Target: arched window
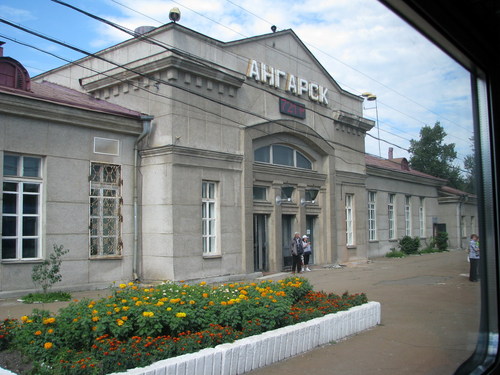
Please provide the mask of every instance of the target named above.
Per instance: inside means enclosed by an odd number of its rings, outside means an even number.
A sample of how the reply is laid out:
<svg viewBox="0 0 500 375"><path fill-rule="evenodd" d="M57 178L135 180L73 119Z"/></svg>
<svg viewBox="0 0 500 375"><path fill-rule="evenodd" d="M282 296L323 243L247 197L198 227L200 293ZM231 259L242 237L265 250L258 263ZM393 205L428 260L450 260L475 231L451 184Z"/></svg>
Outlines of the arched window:
<svg viewBox="0 0 500 375"><path fill-rule="evenodd" d="M254 160L260 162L293 167L307 169L312 169L312 162L308 158L298 151L288 146L277 144L266 146L259 148L254 151Z"/></svg>

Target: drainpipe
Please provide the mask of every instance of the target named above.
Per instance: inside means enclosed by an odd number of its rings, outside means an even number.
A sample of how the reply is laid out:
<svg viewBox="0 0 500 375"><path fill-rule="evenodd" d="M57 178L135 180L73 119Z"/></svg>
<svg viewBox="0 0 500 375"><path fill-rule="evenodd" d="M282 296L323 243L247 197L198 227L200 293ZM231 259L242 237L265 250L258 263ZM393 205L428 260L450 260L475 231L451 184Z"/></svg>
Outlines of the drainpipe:
<svg viewBox="0 0 500 375"><path fill-rule="evenodd" d="M133 233L133 258L132 262L133 280L139 280L138 271L138 231L139 233L138 224L138 182L137 178L138 158L139 154L138 147L139 142L146 136L150 134L151 130L152 121L155 117L151 116L144 115L140 117L143 125L143 131L138 137L134 144L134 154L133 177L133 220L134 224Z"/></svg>

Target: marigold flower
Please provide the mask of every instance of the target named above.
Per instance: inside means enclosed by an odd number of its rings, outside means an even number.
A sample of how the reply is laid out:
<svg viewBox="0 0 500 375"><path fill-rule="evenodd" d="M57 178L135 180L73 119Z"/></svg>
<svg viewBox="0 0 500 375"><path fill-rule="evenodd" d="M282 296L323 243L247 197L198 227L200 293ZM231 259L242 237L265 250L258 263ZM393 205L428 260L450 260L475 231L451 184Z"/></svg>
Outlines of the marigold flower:
<svg viewBox="0 0 500 375"><path fill-rule="evenodd" d="M92 321L95 322L99 321L101 319L97 316L93 316L95 317L92 317Z"/></svg>
<svg viewBox="0 0 500 375"><path fill-rule="evenodd" d="M127 303L128 301L126 299L122 299L121 302L122 303Z"/></svg>
<svg viewBox="0 0 500 375"><path fill-rule="evenodd" d="M47 350L52 348L53 346L54 345L50 342L46 342L45 344L44 342L44 349L46 349Z"/></svg>
<svg viewBox="0 0 500 375"><path fill-rule="evenodd" d="M127 321L128 319L128 317L127 316L123 316L120 318L124 321Z"/></svg>
<svg viewBox="0 0 500 375"><path fill-rule="evenodd" d="M37 336L42 334L43 333L39 330L35 332L35 333L33 334Z"/></svg>
<svg viewBox="0 0 500 375"><path fill-rule="evenodd" d="M121 308L117 307L116 308L115 306L114 311L118 313L119 312L121 311Z"/></svg>
<svg viewBox="0 0 500 375"><path fill-rule="evenodd" d="M189 303L190 305L194 305L196 302L194 300L190 300Z"/></svg>
<svg viewBox="0 0 500 375"><path fill-rule="evenodd" d="M180 313L176 313L176 317L181 318L186 317L186 313L182 312L178 312Z"/></svg>
<svg viewBox="0 0 500 375"><path fill-rule="evenodd" d="M208 293L203 293L202 296L204 298L208 298L209 294L208 296Z"/></svg>
<svg viewBox="0 0 500 375"><path fill-rule="evenodd" d="M55 318L51 317L52 318L47 318L43 320L43 324L45 325L54 323L55 322Z"/></svg>
<svg viewBox="0 0 500 375"><path fill-rule="evenodd" d="M118 326L122 326L124 323L125 322L121 319L117 319L116 322Z"/></svg>
<svg viewBox="0 0 500 375"><path fill-rule="evenodd" d="M123 305L122 310L125 311L129 310L130 307L128 306L124 306Z"/></svg>
<svg viewBox="0 0 500 375"><path fill-rule="evenodd" d="M152 317L155 315L153 314L155 313L146 311L141 314L145 317Z"/></svg>
<svg viewBox="0 0 500 375"><path fill-rule="evenodd" d="M171 311L172 309L173 308L169 307L165 310L167 311Z"/></svg>
<svg viewBox="0 0 500 375"><path fill-rule="evenodd" d="M123 284L119 284L119 287L122 289L126 288L127 286L128 285L121 283Z"/></svg>
<svg viewBox="0 0 500 375"><path fill-rule="evenodd" d="M79 319L78 318L74 318L73 321L74 323L78 322Z"/></svg>
<svg viewBox="0 0 500 375"><path fill-rule="evenodd" d="M21 319L22 322L25 322L29 319L28 316L22 316Z"/></svg>
<svg viewBox="0 0 500 375"><path fill-rule="evenodd" d="M135 284L133 282L129 282L128 284L129 286L133 286Z"/></svg>
<svg viewBox="0 0 500 375"><path fill-rule="evenodd" d="M49 329L47 332L50 334L51 334L55 331L53 329Z"/></svg>
<svg viewBox="0 0 500 375"><path fill-rule="evenodd" d="M96 325L95 327L94 325L92 328L92 331L96 331L97 329Z"/></svg>
<svg viewBox="0 0 500 375"><path fill-rule="evenodd" d="M207 284L205 283L207 282L204 281L200 282L201 287L202 286Z"/></svg>

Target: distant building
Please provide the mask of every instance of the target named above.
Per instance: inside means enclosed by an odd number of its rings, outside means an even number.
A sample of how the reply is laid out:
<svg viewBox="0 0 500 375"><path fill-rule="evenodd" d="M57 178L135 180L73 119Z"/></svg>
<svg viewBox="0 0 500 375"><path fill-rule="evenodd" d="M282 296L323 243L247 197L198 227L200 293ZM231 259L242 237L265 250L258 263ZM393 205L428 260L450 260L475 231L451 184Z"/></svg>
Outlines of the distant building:
<svg viewBox="0 0 500 375"><path fill-rule="evenodd" d="M88 57L40 75L31 81L25 72L25 88L15 88L0 74L0 153L3 159L3 204L2 229L1 295L32 288L30 274L32 265L47 256L55 242L71 250L63 262L64 287L73 289L104 286L119 280L178 280L252 277L255 273L287 270L290 264L289 244L294 232L310 235L313 245L313 262L318 265L362 262L372 257L385 255L405 233L430 238L434 223L451 222L440 218L440 193L446 181L404 168L404 161L386 160L365 155L365 136L375 123L363 117L363 98L341 89L291 29L227 43L220 42L173 22L97 53L102 59ZM1 57L0 72L5 72L12 59ZM19 201L36 213L25 215ZM25 183L38 192L23 191ZM23 175L25 162L33 166ZM15 69L22 70L22 65L14 62ZM25 223L32 232L23 233Z"/></svg>

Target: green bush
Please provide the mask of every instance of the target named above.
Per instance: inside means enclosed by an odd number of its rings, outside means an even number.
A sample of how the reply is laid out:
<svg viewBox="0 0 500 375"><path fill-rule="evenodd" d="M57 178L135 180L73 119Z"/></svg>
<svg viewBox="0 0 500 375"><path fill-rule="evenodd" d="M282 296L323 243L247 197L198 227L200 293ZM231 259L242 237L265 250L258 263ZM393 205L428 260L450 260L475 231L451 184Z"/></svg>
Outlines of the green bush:
<svg viewBox="0 0 500 375"><path fill-rule="evenodd" d="M391 258L401 258L406 257L406 254L404 252L396 250L395 248L391 248L391 251L386 254L386 257Z"/></svg>
<svg viewBox="0 0 500 375"><path fill-rule="evenodd" d="M445 251L447 250L448 244L448 233L446 232L439 232L435 237L435 244L437 248L440 252Z"/></svg>
<svg viewBox="0 0 500 375"><path fill-rule="evenodd" d="M420 246L420 238L418 237L411 238L410 236L405 236L399 241L398 245L403 253L404 253L408 255L417 254Z"/></svg>
<svg viewBox="0 0 500 375"><path fill-rule="evenodd" d="M58 246L54 244L53 247L53 252L49 255L49 259L46 259L41 263L34 265L32 271L32 279L35 285L39 286L43 289L43 293L47 293L47 290L52 287L52 285L62 280L62 276L60 273L60 269L62 262L61 257L69 251L68 249L64 249L63 245Z"/></svg>

